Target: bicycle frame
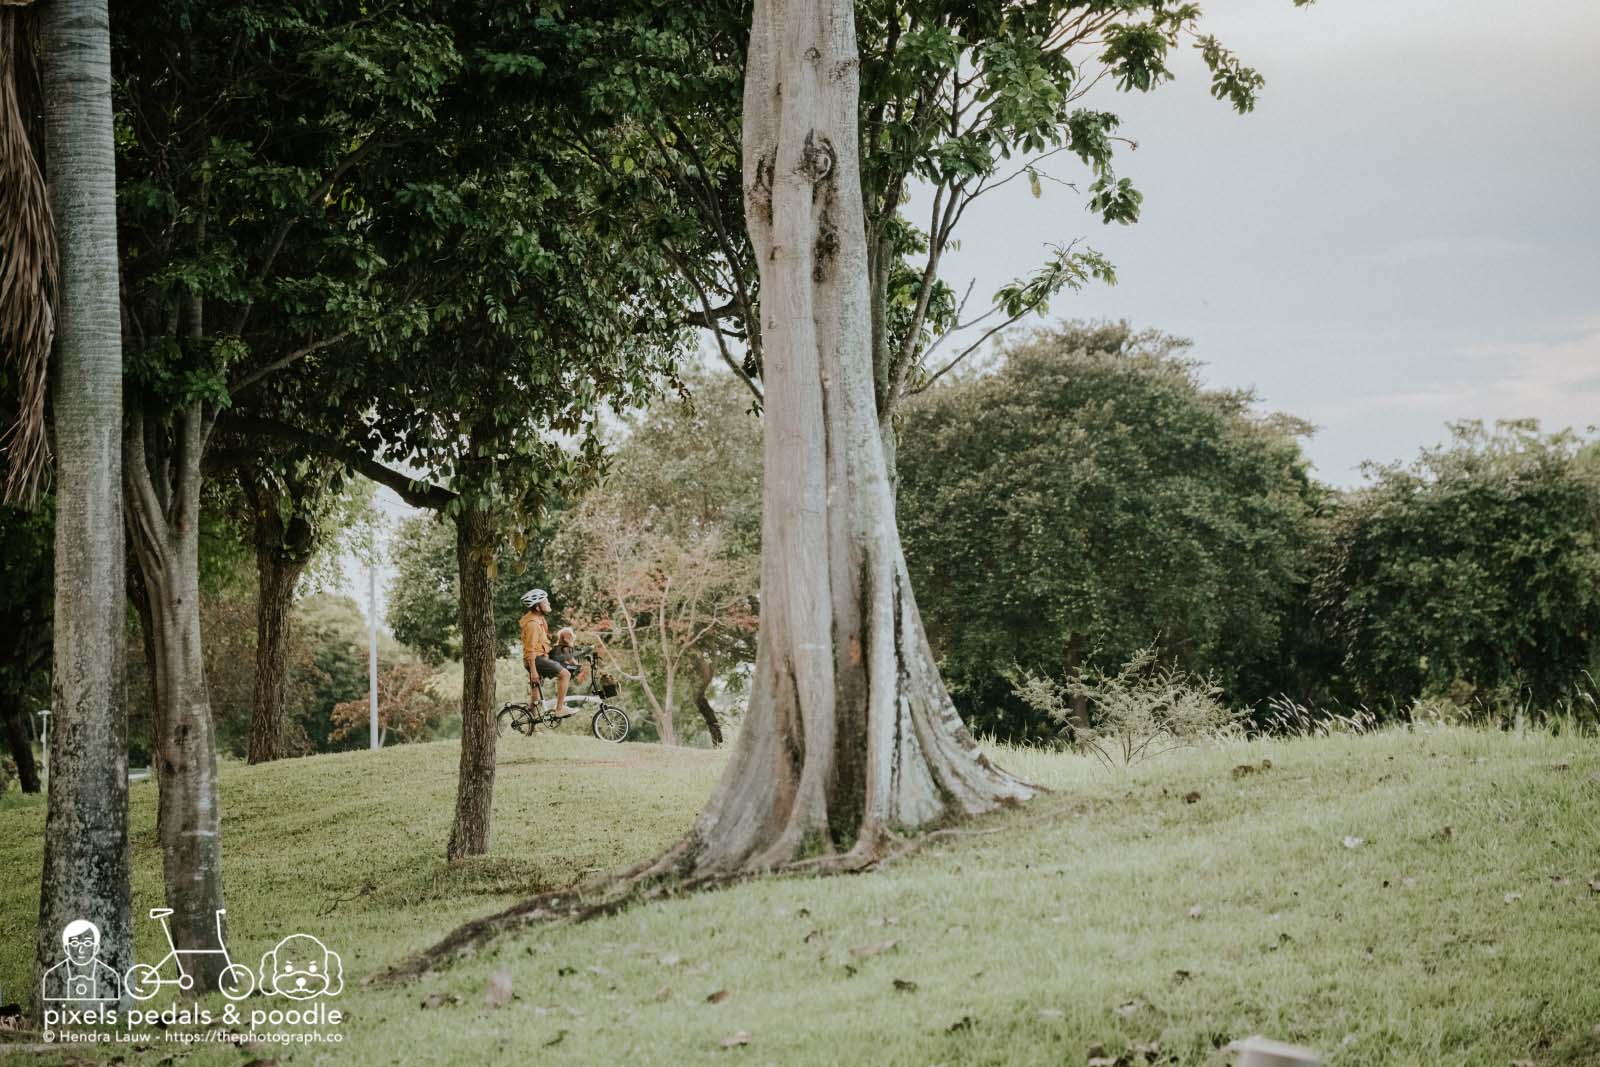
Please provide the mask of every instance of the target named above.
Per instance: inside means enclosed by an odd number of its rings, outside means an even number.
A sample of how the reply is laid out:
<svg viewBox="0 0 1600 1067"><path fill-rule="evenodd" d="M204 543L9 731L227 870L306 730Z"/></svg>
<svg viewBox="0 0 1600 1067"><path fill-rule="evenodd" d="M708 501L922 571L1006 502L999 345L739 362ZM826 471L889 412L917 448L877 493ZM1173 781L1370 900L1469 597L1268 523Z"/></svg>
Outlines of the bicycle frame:
<svg viewBox="0 0 1600 1067"><path fill-rule="evenodd" d="M218 949L177 949L173 940L168 919L174 912L169 908L150 909L149 915L160 923L168 946L168 953L156 964L136 964L130 968L125 986L129 994L139 1000L146 1000L156 995L161 987L175 985L185 993L194 987L194 975L185 965L185 957L221 956L223 964L221 975L233 977L234 990L223 986L222 991L229 999L237 1000L249 995L254 985L253 971L232 961L224 939L223 920L227 909L216 909L215 922ZM176 978L161 977L170 963L177 974Z"/></svg>

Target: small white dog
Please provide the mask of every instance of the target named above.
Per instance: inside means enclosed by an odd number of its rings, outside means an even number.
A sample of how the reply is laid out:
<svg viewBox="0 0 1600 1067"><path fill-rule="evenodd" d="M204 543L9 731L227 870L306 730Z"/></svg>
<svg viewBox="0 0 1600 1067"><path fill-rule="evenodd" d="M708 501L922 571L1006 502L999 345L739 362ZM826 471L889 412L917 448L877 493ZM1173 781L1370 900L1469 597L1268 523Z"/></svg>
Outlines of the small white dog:
<svg viewBox="0 0 1600 1067"><path fill-rule="evenodd" d="M299 1000L339 994L343 987L342 961L338 954L330 950L316 937L305 934L294 934L285 938L261 958L259 991L266 995L280 995Z"/></svg>

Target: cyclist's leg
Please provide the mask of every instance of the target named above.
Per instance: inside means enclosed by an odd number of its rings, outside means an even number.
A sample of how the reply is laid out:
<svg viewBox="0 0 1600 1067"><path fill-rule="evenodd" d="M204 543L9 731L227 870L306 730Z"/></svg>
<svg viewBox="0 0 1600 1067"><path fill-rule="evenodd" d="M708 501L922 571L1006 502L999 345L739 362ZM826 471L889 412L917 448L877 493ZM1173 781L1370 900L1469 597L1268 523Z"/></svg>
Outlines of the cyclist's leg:
<svg viewBox="0 0 1600 1067"><path fill-rule="evenodd" d="M560 717L566 715L565 702L571 677L570 672L566 667L562 667L557 676L557 700L555 714Z"/></svg>

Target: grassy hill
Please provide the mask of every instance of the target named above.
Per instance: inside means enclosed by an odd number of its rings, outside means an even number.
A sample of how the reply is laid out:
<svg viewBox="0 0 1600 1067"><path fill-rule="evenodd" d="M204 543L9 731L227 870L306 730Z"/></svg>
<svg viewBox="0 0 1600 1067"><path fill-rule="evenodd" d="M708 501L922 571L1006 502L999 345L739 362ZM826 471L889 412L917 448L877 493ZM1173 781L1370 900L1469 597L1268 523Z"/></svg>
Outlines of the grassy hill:
<svg viewBox="0 0 1600 1067"><path fill-rule="evenodd" d="M110 1049L130 1062L434 1064L531 1063L973 1064L1224 1063L1227 1041L1258 1032L1319 1047L1333 1064L1600 1064L1600 881L1600 745L1564 738L1441 731L1264 743L1183 752L1129 771L1108 771L1070 754L1001 750L1001 762L1057 791L1024 810L987 820L876 873L856 877L771 879L643 907L590 924L528 930L449 970L395 990L363 986L363 978L456 925L522 896L651 855L686 827L721 767L722 754L556 737L502 741L492 856L453 867L443 861L458 754L454 741L224 770L226 880L234 957L252 965L286 933L312 932L345 957L339 1044L238 1049L227 1044ZM43 805L12 800L0 809L0 985L9 1000L29 982ZM158 929L143 915L160 901L152 784L134 786L135 912L140 959L157 957Z"/></svg>

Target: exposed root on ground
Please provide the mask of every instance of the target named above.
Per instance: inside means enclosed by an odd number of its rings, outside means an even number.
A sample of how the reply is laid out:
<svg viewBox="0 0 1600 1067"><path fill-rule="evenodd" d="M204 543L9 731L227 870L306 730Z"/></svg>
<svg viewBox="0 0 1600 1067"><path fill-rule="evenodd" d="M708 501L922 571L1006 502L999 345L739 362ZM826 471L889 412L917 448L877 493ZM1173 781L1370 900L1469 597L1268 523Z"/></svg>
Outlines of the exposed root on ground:
<svg viewBox="0 0 1600 1067"><path fill-rule="evenodd" d="M858 848L846 853L833 852L761 867L748 867L724 873L695 873L694 866L700 843L692 832L658 856L628 870L600 876L572 888L543 893L519 902L499 912L465 923L428 948L410 956L368 979L369 984L383 986L403 984L467 959L503 935L531 926L584 922L617 914L635 905L716 889L764 876L826 876L869 872L906 859L928 843L951 837L987 836L1005 831L1010 826L977 827L956 824L910 835L887 834L869 850Z"/></svg>

